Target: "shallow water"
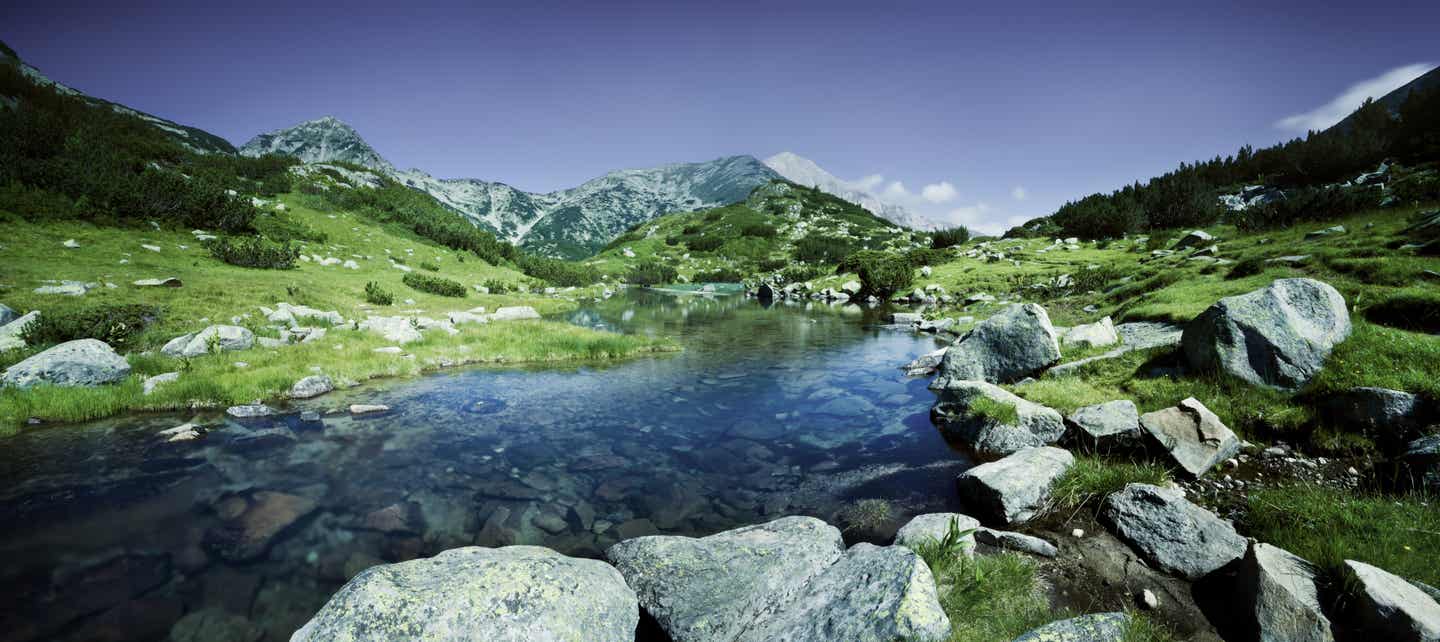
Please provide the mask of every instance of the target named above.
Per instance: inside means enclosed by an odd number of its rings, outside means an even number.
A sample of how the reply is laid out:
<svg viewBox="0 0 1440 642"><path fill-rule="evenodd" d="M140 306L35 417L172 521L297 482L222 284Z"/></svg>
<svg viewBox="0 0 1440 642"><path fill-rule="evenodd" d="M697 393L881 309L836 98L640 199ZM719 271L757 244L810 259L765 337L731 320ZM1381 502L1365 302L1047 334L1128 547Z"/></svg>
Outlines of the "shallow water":
<svg viewBox="0 0 1440 642"><path fill-rule="evenodd" d="M198 417L214 430L197 442L163 445L154 435L195 415L152 416L34 429L0 442L0 590L10 598L0 605L0 628L8 639L163 639L182 615L202 611L210 628L190 639L214 638L220 630L285 641L348 577L371 564L409 559L464 545L537 544L592 558L619 539L655 533L700 535L791 514L814 515L846 528L846 507L871 497L890 501L889 519L847 529L847 539L883 539L910 514L954 507L953 477L969 463L942 439L927 417L933 398L922 380L905 380L897 367L935 346L932 339L872 326L878 313L819 303L765 307L737 296L703 297L636 291L564 315L569 322L617 331L675 337L685 352L606 365L556 369L478 368L373 385L327 395L276 420L231 422L215 414ZM392 412L354 418L337 411L352 402L388 404ZM301 408L326 412L319 424L299 421Z"/></svg>

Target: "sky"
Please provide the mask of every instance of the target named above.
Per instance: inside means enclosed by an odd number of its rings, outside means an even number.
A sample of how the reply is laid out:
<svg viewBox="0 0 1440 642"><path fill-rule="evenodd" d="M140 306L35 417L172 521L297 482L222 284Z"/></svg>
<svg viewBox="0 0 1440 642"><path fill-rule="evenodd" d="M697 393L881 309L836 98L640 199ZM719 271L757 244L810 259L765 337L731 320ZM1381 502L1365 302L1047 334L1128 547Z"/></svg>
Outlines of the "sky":
<svg viewBox="0 0 1440 642"><path fill-rule="evenodd" d="M1269 145L1337 120L1366 95L1380 95L1440 63L1433 30L1440 21L1440 2L1337 3L1291 2L1109 4L1004 2L685 1L457 3L303 3L95 2L6 0L0 8L0 38L52 78L82 91L218 134L239 145L255 134L330 114L348 122L391 163L441 176L498 180L532 192L569 187L616 169L792 150L833 173L934 219L993 232L1051 211L1068 200L1166 172L1179 162L1232 153L1242 144Z"/></svg>

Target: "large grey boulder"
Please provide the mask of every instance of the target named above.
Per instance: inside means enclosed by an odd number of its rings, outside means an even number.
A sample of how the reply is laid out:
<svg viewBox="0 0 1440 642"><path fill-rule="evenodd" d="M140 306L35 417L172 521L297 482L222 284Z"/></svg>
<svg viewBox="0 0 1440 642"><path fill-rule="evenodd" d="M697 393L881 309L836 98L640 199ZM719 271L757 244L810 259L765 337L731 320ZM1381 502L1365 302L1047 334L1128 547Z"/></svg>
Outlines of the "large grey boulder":
<svg viewBox="0 0 1440 642"><path fill-rule="evenodd" d="M1172 249L1182 249L1194 246L1199 246L1211 244L1216 240L1214 236L1202 230L1194 230L1187 233L1172 246Z"/></svg>
<svg viewBox="0 0 1440 642"><path fill-rule="evenodd" d="M1052 485L1074 465L1074 457L1067 450L1051 447L1034 447L1020 450L1002 459L972 468L957 476L957 485L963 501L978 512L981 518L994 523L1008 525L1026 522L1042 511L1049 498Z"/></svg>
<svg viewBox="0 0 1440 642"><path fill-rule="evenodd" d="M997 386L985 382L960 380L951 382L940 394L939 400L932 410L932 420L941 430L962 440L979 453L997 456L1009 455L1025 448L1048 445L1057 441L1064 433L1064 420L1057 411L1023 399Z"/></svg>
<svg viewBox="0 0 1440 642"><path fill-rule="evenodd" d="M0 380L5 386L12 386L23 389L42 384L61 386L94 386L121 381L131 373L131 366L107 344L95 339L80 339L59 344L15 364L5 370Z"/></svg>
<svg viewBox="0 0 1440 642"><path fill-rule="evenodd" d="M1140 422L1138 410L1133 401L1122 399L1079 408L1065 418L1066 422L1075 442L1096 449L1128 448L1138 444L1141 436Z"/></svg>
<svg viewBox="0 0 1440 642"><path fill-rule="evenodd" d="M939 373L931 388L942 389L957 381L984 381L992 383L1010 382L1029 376L1058 361L1061 356L1057 336L1044 308L1035 304L1010 305L993 316L975 325L951 345L940 364Z"/></svg>
<svg viewBox="0 0 1440 642"><path fill-rule="evenodd" d="M846 554L839 530L815 518L787 517L764 524L736 529L705 537L650 536L621 541L605 553L637 594L641 605L675 642L795 639L855 639L859 640L944 639L950 626L938 604L933 579L923 562L906 548L859 545Z"/></svg>
<svg viewBox="0 0 1440 642"><path fill-rule="evenodd" d="M1201 578L1241 557L1246 552L1246 542L1229 522L1186 500L1182 491L1145 484L1132 483L1106 497L1102 504L1100 520L1145 559L1163 571L1180 575L1192 581Z"/></svg>
<svg viewBox="0 0 1440 642"><path fill-rule="evenodd" d="M1167 454L1174 464L1190 475L1198 478L1222 461L1235 455L1241 447L1239 438L1213 413L1194 398L1187 398L1175 406L1142 415L1139 421L1142 429L1152 442Z"/></svg>
<svg viewBox="0 0 1440 642"><path fill-rule="evenodd" d="M29 324L40 319L40 312L36 310L11 320L0 327L0 351L26 347L22 334Z"/></svg>
<svg viewBox="0 0 1440 642"><path fill-rule="evenodd" d="M1260 642L1329 642L1334 640L1330 622L1321 609L1315 578L1316 570L1310 563L1280 548L1265 543L1251 542L1238 573L1238 585L1245 598L1241 601L1253 614L1256 639Z"/></svg>
<svg viewBox="0 0 1440 642"><path fill-rule="evenodd" d="M1388 446L1394 446L1414 438L1424 426L1427 420L1425 404L1418 395L1402 391L1376 387L1357 387L1332 396L1322 402L1324 411L1320 414L1327 423L1353 431L1358 430L1377 437Z"/></svg>
<svg viewBox="0 0 1440 642"><path fill-rule="evenodd" d="M171 340L162 347L162 353L174 357L194 357L216 352L236 351L250 349L255 344L255 336L248 328L230 325L212 325L197 333L188 334Z"/></svg>
<svg viewBox="0 0 1440 642"><path fill-rule="evenodd" d="M894 539L894 544L913 549L927 542L942 542L953 524L960 537L958 543L962 551L967 555L973 555L975 544L975 532L981 527L981 523L973 517L958 513L930 513L916 516L898 530Z"/></svg>
<svg viewBox="0 0 1440 642"><path fill-rule="evenodd" d="M1128 626L1129 616L1123 612L1110 612L1084 615L1051 623L1030 631L1016 638L1012 642L1117 642L1124 639Z"/></svg>
<svg viewBox="0 0 1440 642"><path fill-rule="evenodd" d="M1099 347L1119 344L1121 340L1111 318L1107 316L1094 323L1077 325L1064 331L1060 336L1061 341L1067 345L1090 347Z"/></svg>
<svg viewBox="0 0 1440 642"><path fill-rule="evenodd" d="M369 317L358 324L358 329L372 332L381 336L388 342L400 344L404 344L419 341L423 338L415 324L409 319L401 317Z"/></svg>
<svg viewBox="0 0 1440 642"><path fill-rule="evenodd" d="M501 307L487 316L492 321L528 320L535 319L540 319L541 315L530 306L512 306L510 307Z"/></svg>
<svg viewBox="0 0 1440 642"><path fill-rule="evenodd" d="M1434 642L1440 639L1440 604L1420 589L1400 577L1368 564L1351 560L1344 560L1348 575L1357 582L1361 590L1356 610L1365 634L1382 636L1369 639L1403 642Z"/></svg>
<svg viewBox="0 0 1440 642"><path fill-rule="evenodd" d="M948 350L948 347L943 347L934 351L921 355L902 368L907 376L928 376L936 372L945 354Z"/></svg>
<svg viewBox="0 0 1440 642"><path fill-rule="evenodd" d="M1219 370L1251 383L1287 391L1296 391L1317 374L1335 346L1349 336L1351 325L1344 298L1330 285L1311 279L1279 279L1267 287L1245 294L1222 299L1187 324L1181 341L1188 363L1199 370Z"/></svg>
<svg viewBox="0 0 1440 642"><path fill-rule="evenodd" d="M511 641L515 642L584 640L607 641L633 641L638 620L637 597L615 569L600 561L567 557L543 547L511 546L500 548L467 547L448 550L430 558L370 567L345 584L309 622L291 636L291 642L324 642L347 640Z"/></svg>

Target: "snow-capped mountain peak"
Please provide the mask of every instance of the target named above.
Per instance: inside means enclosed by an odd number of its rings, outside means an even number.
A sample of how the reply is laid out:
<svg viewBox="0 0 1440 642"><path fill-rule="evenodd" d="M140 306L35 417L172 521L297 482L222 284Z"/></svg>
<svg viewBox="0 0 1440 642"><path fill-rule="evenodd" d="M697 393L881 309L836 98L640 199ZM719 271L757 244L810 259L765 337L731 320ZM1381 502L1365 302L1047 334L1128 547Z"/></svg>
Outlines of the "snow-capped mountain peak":
<svg viewBox="0 0 1440 642"><path fill-rule="evenodd" d="M933 229L937 224L910 211L902 205L886 202L859 183L842 180L822 168L812 160L789 151L785 151L774 155L764 160L764 164L789 181L809 187L817 187L823 191L860 205L880 217L900 225L914 229Z"/></svg>
<svg viewBox="0 0 1440 642"><path fill-rule="evenodd" d="M388 174L394 174L396 169L365 141L353 127L334 117L328 115L320 118L255 136L238 149L241 154L247 156L259 156L269 153L293 156L305 162L348 162Z"/></svg>

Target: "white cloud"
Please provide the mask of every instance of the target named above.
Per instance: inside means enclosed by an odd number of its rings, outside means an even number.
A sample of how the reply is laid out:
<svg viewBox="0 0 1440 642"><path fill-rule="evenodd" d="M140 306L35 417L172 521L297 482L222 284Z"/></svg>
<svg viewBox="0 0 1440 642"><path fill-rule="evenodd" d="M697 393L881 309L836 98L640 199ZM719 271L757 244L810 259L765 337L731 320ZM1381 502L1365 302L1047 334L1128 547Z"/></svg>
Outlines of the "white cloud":
<svg viewBox="0 0 1440 642"><path fill-rule="evenodd" d="M1362 104L1366 98L1379 98L1429 71L1435 65L1428 63L1417 63L1389 70L1376 77L1359 82L1351 86L1331 101L1310 111L1285 117L1274 124L1278 128L1299 133L1313 130L1324 130L1342 120Z"/></svg>
<svg viewBox="0 0 1440 642"><path fill-rule="evenodd" d="M883 175L877 174L873 174L861 178L848 184L853 188L867 192L872 191L884 183L884 179Z"/></svg>
<svg viewBox="0 0 1440 642"><path fill-rule="evenodd" d="M886 187L882 195L892 199L906 199L911 198L911 195L901 181L891 181Z"/></svg>
<svg viewBox="0 0 1440 642"><path fill-rule="evenodd" d="M958 192L954 186L948 182L944 181L938 183L925 185L922 189L921 195L924 199L933 203L942 203L950 201L957 197Z"/></svg>
<svg viewBox="0 0 1440 642"><path fill-rule="evenodd" d="M1026 189L1022 186L1016 186L1011 191L1012 198L1018 201L1024 201L1028 196Z"/></svg>

